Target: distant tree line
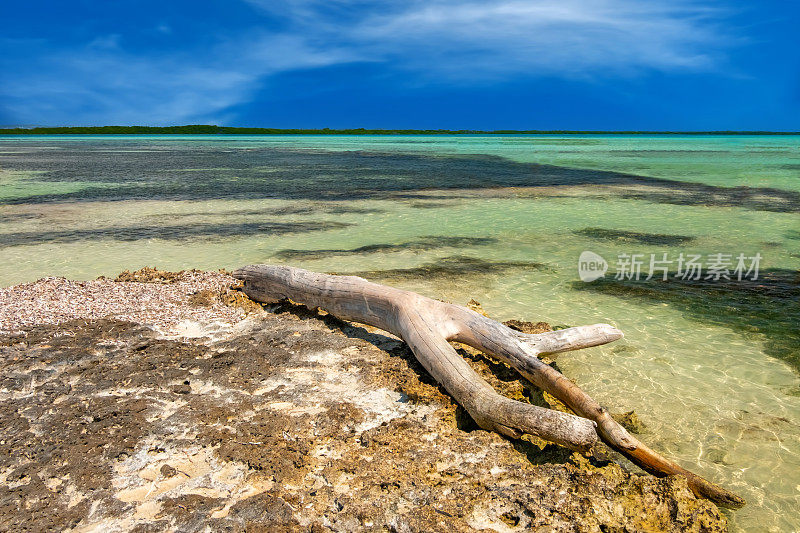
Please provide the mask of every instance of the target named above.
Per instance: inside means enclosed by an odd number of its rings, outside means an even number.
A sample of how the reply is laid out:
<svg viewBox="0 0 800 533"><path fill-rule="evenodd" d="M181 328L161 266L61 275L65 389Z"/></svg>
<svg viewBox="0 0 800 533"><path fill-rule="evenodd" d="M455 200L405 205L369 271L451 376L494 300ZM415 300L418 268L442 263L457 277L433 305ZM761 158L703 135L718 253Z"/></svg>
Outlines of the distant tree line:
<svg viewBox="0 0 800 533"><path fill-rule="evenodd" d="M328 128L316 129L257 128L245 127L230 127L211 125L185 125L164 127L142 126L57 127L11 128L0 128L0 135L27 134L70 134L74 135L99 134L127 135L134 134L253 134L276 135L284 134L377 135L410 135L463 134L638 134L705 135L798 135L800 132L744 131L602 131L580 130L457 130L435 129L367 129L363 128L347 129L332 129Z"/></svg>

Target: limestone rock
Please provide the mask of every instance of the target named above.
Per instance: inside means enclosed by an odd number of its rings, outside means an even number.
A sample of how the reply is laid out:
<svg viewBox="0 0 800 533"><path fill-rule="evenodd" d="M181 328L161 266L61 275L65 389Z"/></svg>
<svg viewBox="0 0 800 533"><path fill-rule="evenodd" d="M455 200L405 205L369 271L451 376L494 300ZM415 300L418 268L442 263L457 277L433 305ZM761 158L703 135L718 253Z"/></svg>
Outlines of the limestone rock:
<svg viewBox="0 0 800 533"><path fill-rule="evenodd" d="M0 512L8 530L88 529L143 531L261 530L336 531L370 530L411 531L520 531L532 528L553 531L725 531L725 519L711 503L694 498L682 479L633 474L608 461L583 458L555 445L511 440L478 429L422 369L404 345L382 333L286 304L271 313L256 313L213 337L167 338L140 324L112 319L76 320L25 328L22 333L0 336ZM464 354L476 370L509 394L535 403L543 398L504 366L473 353Z"/></svg>

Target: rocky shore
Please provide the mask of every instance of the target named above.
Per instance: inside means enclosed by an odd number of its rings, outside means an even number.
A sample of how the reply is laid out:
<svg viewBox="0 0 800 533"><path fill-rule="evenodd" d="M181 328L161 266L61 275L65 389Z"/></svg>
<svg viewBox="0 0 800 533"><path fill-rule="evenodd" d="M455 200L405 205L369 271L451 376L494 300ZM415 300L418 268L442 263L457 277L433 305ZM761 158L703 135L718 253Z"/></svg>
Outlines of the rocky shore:
<svg viewBox="0 0 800 533"><path fill-rule="evenodd" d="M590 458L532 439L513 441L477 428L424 371L404 345L388 334L288 303L264 307L244 297L227 273L190 271L171 273L145 269L115 278L78 282L53 277L0 290L0 530L17 531L283 531L522 531L726 531L726 520L712 503L694 498L682 478L658 478L625 470L600 449ZM465 348L461 352L480 374L509 397L558 408L556 401L541 394L505 366ZM515 322L514 327L529 328L531 323Z"/></svg>

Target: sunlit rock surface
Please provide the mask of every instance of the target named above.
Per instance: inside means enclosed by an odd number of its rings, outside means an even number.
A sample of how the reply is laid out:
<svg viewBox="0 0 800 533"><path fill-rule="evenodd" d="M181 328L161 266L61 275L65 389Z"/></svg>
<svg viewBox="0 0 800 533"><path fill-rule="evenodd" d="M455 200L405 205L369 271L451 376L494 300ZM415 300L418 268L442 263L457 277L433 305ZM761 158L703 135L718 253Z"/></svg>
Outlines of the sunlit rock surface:
<svg viewBox="0 0 800 533"><path fill-rule="evenodd" d="M215 312L213 320L182 320L167 333L130 320L75 318L55 324L32 326L0 337L0 524L3 530L145 531L260 530L518 531L531 528L546 531L725 531L725 520L711 503L694 498L682 480L629 473L599 454L588 460L557 446L531 441L512 441L481 430L432 381L401 342L392 337L288 304L264 310L243 304L235 290L202 288L184 302L202 318L204 309L233 304L249 314ZM541 403L547 401L507 368L469 350L461 352L497 389L516 399ZM160 275L161 283L176 283Z"/></svg>

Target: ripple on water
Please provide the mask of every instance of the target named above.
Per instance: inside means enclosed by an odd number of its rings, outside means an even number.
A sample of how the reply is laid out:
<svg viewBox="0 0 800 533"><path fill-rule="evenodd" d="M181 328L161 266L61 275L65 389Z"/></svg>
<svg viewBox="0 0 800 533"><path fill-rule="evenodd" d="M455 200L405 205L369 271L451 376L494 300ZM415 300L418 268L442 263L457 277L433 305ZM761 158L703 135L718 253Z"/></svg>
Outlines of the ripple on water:
<svg viewBox="0 0 800 533"><path fill-rule="evenodd" d="M558 362L564 372L615 412L635 411L647 427L641 439L688 467L746 496L750 505L730 515L734 530L800 530L800 383L797 370L798 322L796 271L800 264L800 239L796 219L800 206L796 173L798 139L747 140L656 138L419 138L278 138L206 139L203 149L191 141L110 141L93 155L90 144L20 142L2 153L4 169L0 174L0 246L0 285L56 274L81 279L151 265L166 269L235 267L248 263L283 262L318 270L355 273L457 303L476 298L492 316L503 320L517 318L568 326L606 322L623 329L627 337L615 344L561 355ZM620 283L577 284L576 261L583 250L592 250L612 262L617 253L762 252L766 270L757 284L715 285Z"/></svg>

